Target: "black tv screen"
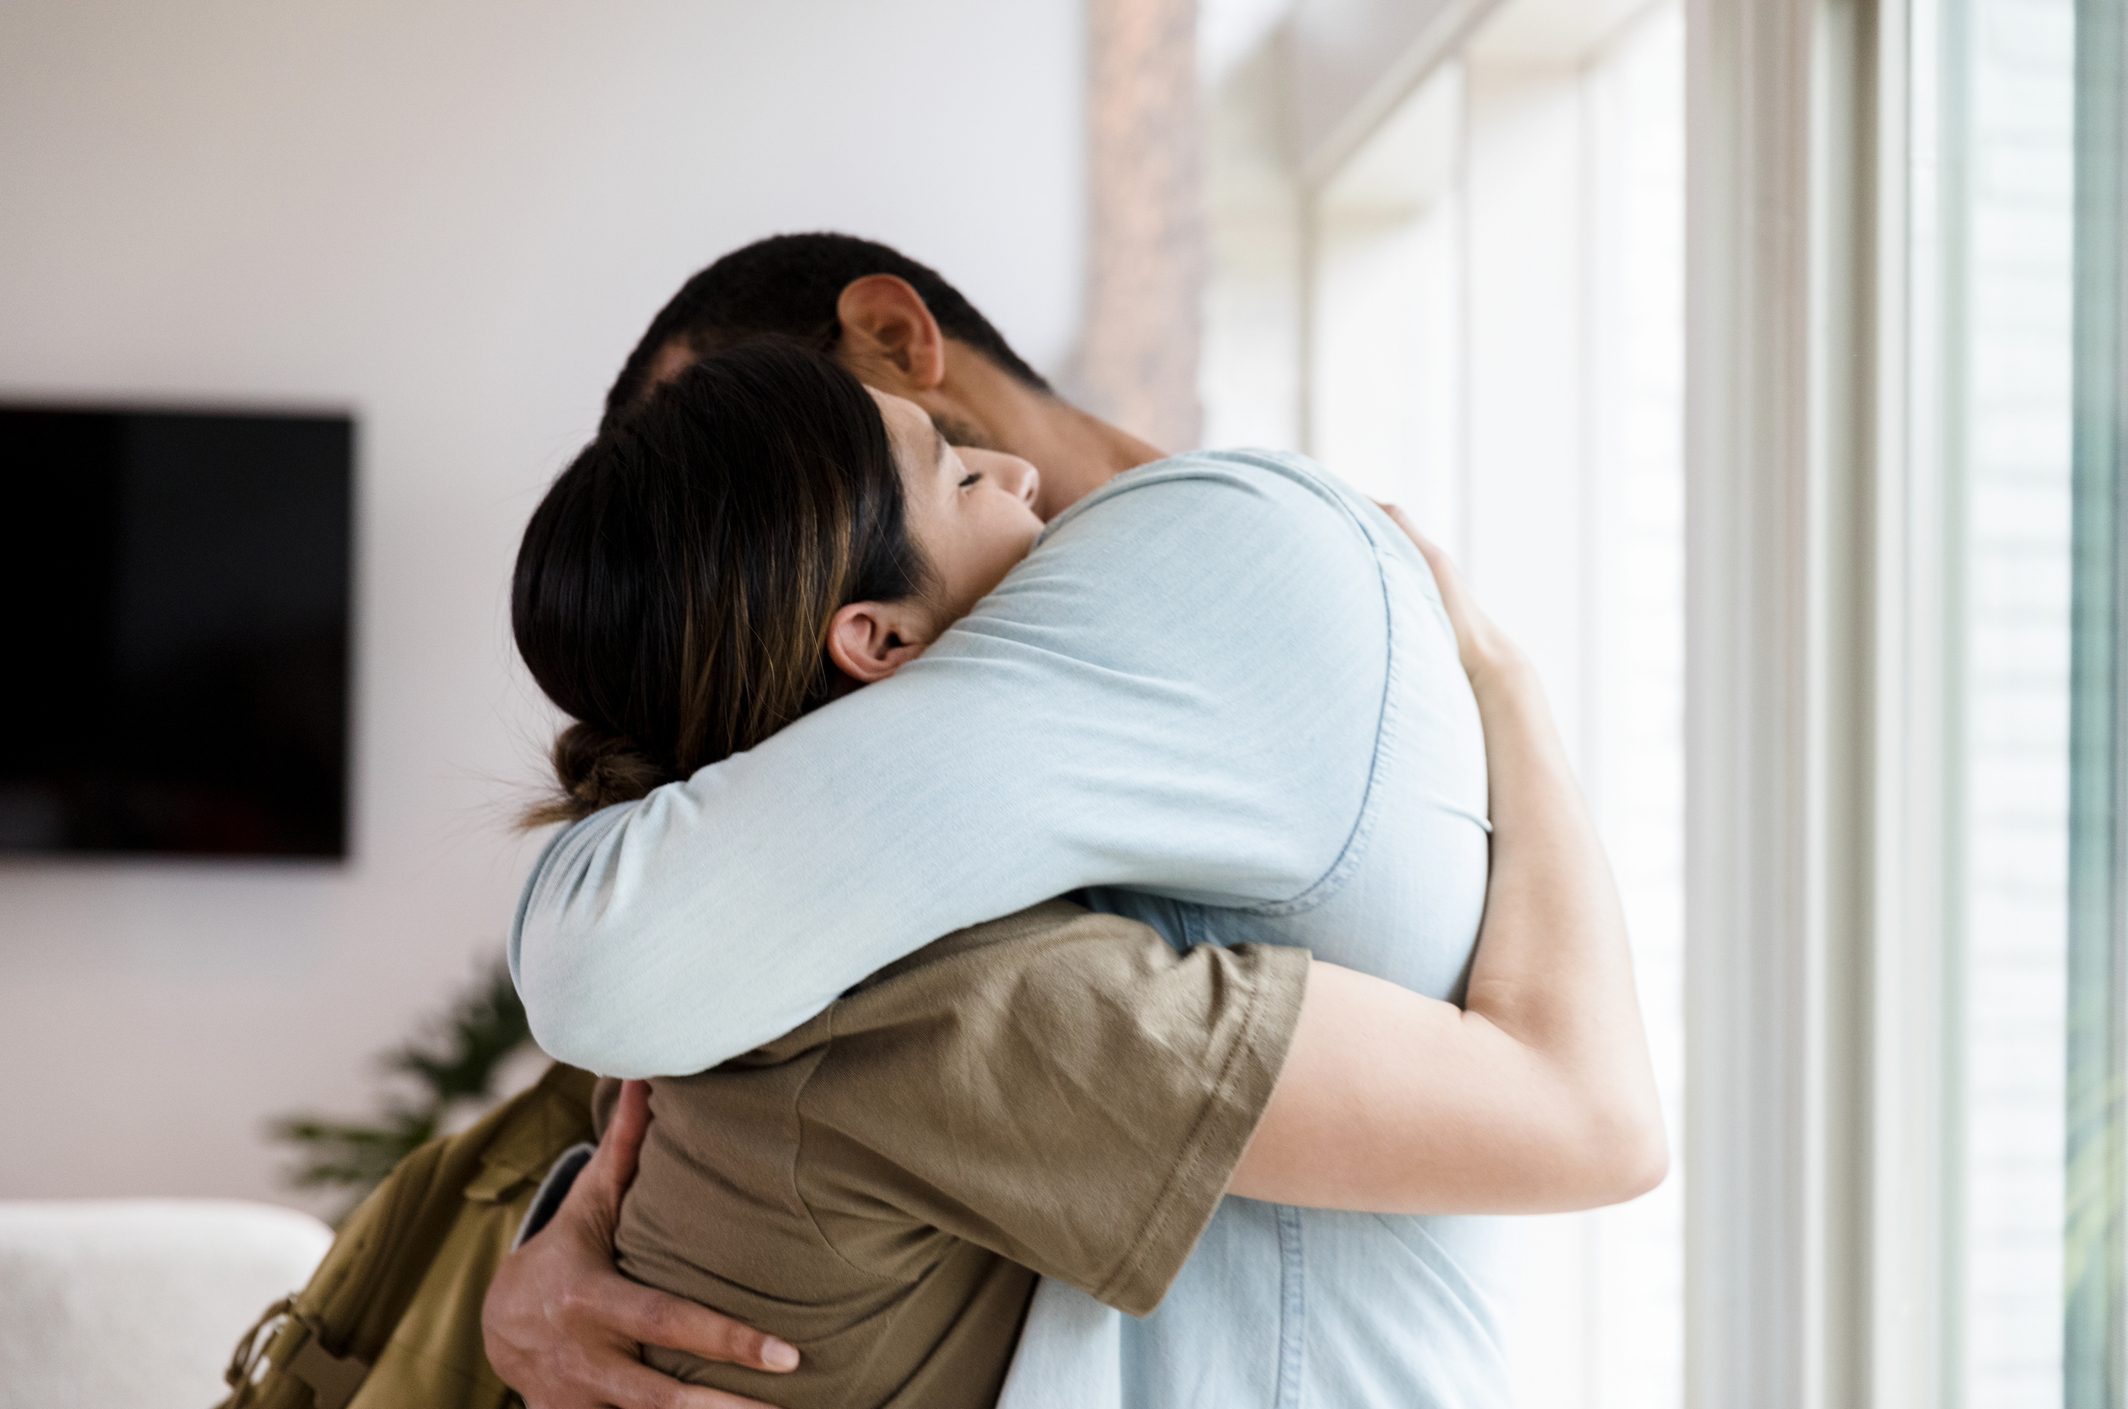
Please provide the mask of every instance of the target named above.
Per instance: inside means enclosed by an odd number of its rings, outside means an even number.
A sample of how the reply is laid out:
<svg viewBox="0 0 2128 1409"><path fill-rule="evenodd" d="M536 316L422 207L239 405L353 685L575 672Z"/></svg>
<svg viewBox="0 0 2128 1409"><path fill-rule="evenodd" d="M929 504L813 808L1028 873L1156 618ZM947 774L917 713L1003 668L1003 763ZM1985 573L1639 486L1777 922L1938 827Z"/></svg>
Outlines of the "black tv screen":
<svg viewBox="0 0 2128 1409"><path fill-rule="evenodd" d="M18 852L184 853L229 856L342 857L347 847L353 427L348 417L0 406L0 472L5 481L6 552L0 554L0 602L8 624L7 683L0 687L0 850Z"/></svg>

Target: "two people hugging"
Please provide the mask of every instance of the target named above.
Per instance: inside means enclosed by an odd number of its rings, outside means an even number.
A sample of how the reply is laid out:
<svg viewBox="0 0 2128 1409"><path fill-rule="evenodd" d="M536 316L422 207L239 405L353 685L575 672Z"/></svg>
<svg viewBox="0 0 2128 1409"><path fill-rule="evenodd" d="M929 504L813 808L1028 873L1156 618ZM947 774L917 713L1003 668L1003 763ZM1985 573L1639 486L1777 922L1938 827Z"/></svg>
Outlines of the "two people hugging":
<svg viewBox="0 0 2128 1409"><path fill-rule="evenodd" d="M1068 404L938 273L882 245L832 233L763 239L702 270L656 317L614 384L599 435L554 482L527 526L513 580L513 628L525 665L570 722L554 745L553 836L525 887L509 955L537 1040L555 1057L600 1073L601 1148L549 1222L504 1263L485 1305L489 1359L531 1407L1200 1406L1504 1406L1502 1215L1586 1208L1633 1198L1662 1180L1668 1159L1614 882L1531 668L1412 525L1297 454L1262 450L1165 452Z"/></svg>

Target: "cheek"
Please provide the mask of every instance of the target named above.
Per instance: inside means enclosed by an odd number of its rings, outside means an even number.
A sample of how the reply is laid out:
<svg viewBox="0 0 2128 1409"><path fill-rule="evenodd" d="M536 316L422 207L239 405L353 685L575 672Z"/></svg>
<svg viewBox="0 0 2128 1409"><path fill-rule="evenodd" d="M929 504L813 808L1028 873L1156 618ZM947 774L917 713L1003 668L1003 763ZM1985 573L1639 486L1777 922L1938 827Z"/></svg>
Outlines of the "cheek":
<svg viewBox="0 0 2128 1409"><path fill-rule="evenodd" d="M945 601L951 620L966 614L994 584L999 574L993 572L991 545L987 538L973 530L976 525L963 525L961 531L953 536L947 560L940 564L945 587Z"/></svg>
<svg viewBox="0 0 2128 1409"><path fill-rule="evenodd" d="M987 566L990 578L989 586L993 586L1024 558L1031 549L1034 535L1030 531L1024 513L1010 511L998 514L989 526L986 546Z"/></svg>
<svg viewBox="0 0 2128 1409"><path fill-rule="evenodd" d="M1040 521L1029 524L1029 517L1016 502L986 507L986 511L963 520L948 540L939 544L941 560L937 564L945 581L949 609L955 618L967 612L992 589L1029 553Z"/></svg>

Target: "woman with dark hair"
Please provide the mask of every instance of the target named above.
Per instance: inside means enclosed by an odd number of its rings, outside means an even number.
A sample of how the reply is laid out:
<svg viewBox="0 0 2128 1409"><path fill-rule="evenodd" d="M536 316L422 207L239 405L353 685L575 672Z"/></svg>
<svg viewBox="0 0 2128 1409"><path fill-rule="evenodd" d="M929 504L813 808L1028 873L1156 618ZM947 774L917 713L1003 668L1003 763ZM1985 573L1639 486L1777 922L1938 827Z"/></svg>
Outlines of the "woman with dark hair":
<svg viewBox="0 0 2128 1409"><path fill-rule="evenodd" d="M1039 475L1026 461L995 451L950 448L909 403L871 393L834 363L797 345L761 340L704 361L636 411L620 416L555 483L527 526L514 578L513 619L519 650L544 692L573 719L554 751L562 793L532 814L531 822L572 820L747 749L840 693L894 673L1024 558L1043 528L1031 507Z"/></svg>
<svg viewBox="0 0 2128 1409"><path fill-rule="evenodd" d="M624 1271L782 1336L804 1356L787 1378L655 1352L652 1363L696 1382L800 1405L987 1405L996 1401L1039 1273L1141 1316L1158 1304L1228 1193L1276 1205L1400 1215L1554 1211L1629 1199L1660 1179L1665 1156L1621 923L1607 869L1530 672L1422 541L1485 734L1494 852L1482 928L1461 1007L1273 943L1202 943L1179 950L1148 926L1060 901L954 933L874 973L785 1035L702 1073L653 1080L655 1117L615 1239ZM1036 469L1013 455L948 446L914 404L868 390L826 358L796 347L750 343L715 353L605 430L554 484L527 529L514 580L517 645L543 690L574 719L555 744L558 793L533 820L579 819L619 803L687 807L679 782L785 732L802 744L807 715L841 695L912 669L953 671L962 657L930 649L1037 546ZM1387 1217L1334 1225L1338 1256L1441 1259ZM1240 1304L1277 1295L1222 1243L1215 1290ZM851 910L898 903L895 895L851 894Z"/></svg>

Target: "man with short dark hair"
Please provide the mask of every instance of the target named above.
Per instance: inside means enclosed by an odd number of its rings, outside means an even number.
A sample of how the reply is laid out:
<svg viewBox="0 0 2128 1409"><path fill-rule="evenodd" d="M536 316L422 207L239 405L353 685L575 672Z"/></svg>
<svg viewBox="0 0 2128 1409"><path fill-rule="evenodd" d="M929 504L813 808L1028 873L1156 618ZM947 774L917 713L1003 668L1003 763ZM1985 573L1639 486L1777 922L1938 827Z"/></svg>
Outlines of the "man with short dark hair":
<svg viewBox="0 0 2128 1409"><path fill-rule="evenodd" d="M1456 997L1477 933L1487 874L1484 738L1434 582L1404 536L1371 504L1296 455L1205 451L1173 457L1061 400L942 277L887 247L837 234L764 239L698 273L654 320L608 397L617 415L709 348L765 332L810 341L876 388L916 401L953 441L1006 448L1040 467L1046 533L1030 557L913 669L857 692L744 755L574 825L549 847L527 887L512 938L513 968L541 1043L561 1059L614 1075L680 1075L709 1068L797 1026L865 976L946 933L1066 892L1158 928L1179 947L1205 937L1290 944L1438 998ZM1048 1281L1035 1295L1004 1406L1501 1406L1508 1392L1494 1315L1495 1235L1490 1220L1305 1211L1228 1198L1156 1313L1133 1321ZM625 1151L559 1229L536 1236L498 1278L488 1306L491 1357L536 1409L631 1403L620 1370L640 1340L767 1368L772 1344L711 1314L621 1281L611 1268L611 1218ZM708 1408L742 1402L679 1392L666 1402Z"/></svg>
<svg viewBox="0 0 2128 1409"><path fill-rule="evenodd" d="M776 235L734 251L693 276L653 319L606 396L606 417L623 413L700 355L751 336L791 337L833 355L866 383L918 402L953 445L1008 449L1041 467L1045 479L1037 509L1046 520L1122 470L1162 458L1164 452L1062 400L960 292L929 267L879 243L836 233ZM935 326L935 352L916 359L926 321Z"/></svg>
<svg viewBox="0 0 2128 1409"><path fill-rule="evenodd" d="M1052 394L1052 387L1012 349L991 323L933 269L885 245L834 232L775 235L732 252L691 278L656 316L607 395L608 415L634 404L671 372L674 356L694 357L742 338L766 334L795 338L828 353L836 350L841 334L837 305L844 290L867 275L888 275L904 281L918 295L946 337L978 353L1035 391Z"/></svg>

